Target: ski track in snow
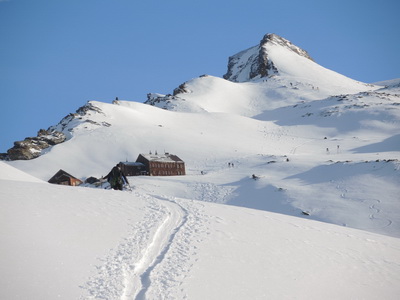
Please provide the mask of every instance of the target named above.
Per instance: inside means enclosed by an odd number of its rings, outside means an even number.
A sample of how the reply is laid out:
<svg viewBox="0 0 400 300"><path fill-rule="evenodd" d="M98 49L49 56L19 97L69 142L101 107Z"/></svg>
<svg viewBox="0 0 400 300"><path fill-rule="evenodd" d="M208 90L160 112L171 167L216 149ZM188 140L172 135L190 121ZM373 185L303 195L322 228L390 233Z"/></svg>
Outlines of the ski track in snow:
<svg viewBox="0 0 400 300"><path fill-rule="evenodd" d="M209 217L203 214L201 208L203 204L196 202L196 205L192 205L196 201L186 200L182 200L172 197L155 196L164 203L169 203L169 207L179 213L180 217L180 221L175 223L175 228L172 228L167 239L167 243L160 251L156 263L150 266L142 276L142 280L144 284L136 299L170 299L187 299L187 295L180 288L180 284L190 271L193 264L197 259L196 245L202 241L200 234L208 231L205 225Z"/></svg>
<svg viewBox="0 0 400 300"><path fill-rule="evenodd" d="M86 289L89 295L80 299L117 299L128 300L132 299L141 300L147 299L149 292L152 299L168 298L168 295L178 295L177 284L182 280L175 280L185 278L196 257L195 244L202 241L197 233L205 230L204 223L207 218L198 208L203 204L189 205L193 201L157 196L142 195L137 192L135 196L144 198L147 202L148 213L141 222L133 226L127 237L115 250L111 250L109 255L103 260L103 265L98 267L98 275L92 278L81 288ZM178 299L187 299L186 295L182 294Z"/></svg>
<svg viewBox="0 0 400 300"><path fill-rule="evenodd" d="M362 199L354 197L348 198L347 194L348 190L343 180L339 180L336 187L340 192L340 196L341 198L357 202L361 202L366 204L371 211L369 218L372 223L371 229L376 228L383 228L391 226L393 222L391 219L380 216L381 210L378 206L382 203L379 199L370 198L372 199ZM366 231L369 228L365 226L363 227Z"/></svg>
<svg viewBox="0 0 400 300"><path fill-rule="evenodd" d="M122 299L124 300L133 299L146 299L146 293L152 284L151 277L152 271L163 261L177 233L180 229L187 221L187 217L188 213L180 206L172 202L165 201L162 205L166 211L166 216L162 224L158 228L154 236L152 241L148 246L139 262L135 264L133 278L129 280L136 282L133 287L125 289Z"/></svg>
<svg viewBox="0 0 400 300"><path fill-rule="evenodd" d="M145 248L152 235L152 228L157 227L160 219L162 219L164 214L159 203L149 197L145 196L144 199L148 202L146 211L148 212L145 216L142 221L137 224L133 225L126 238L120 243L116 249L112 249L106 257L99 261L103 261L102 265L97 267L97 275L89 280L82 288L87 290L89 296L85 297L81 297L81 299L120 299L122 293L126 290L129 283L127 279L133 271L136 261L140 260L141 251Z"/></svg>

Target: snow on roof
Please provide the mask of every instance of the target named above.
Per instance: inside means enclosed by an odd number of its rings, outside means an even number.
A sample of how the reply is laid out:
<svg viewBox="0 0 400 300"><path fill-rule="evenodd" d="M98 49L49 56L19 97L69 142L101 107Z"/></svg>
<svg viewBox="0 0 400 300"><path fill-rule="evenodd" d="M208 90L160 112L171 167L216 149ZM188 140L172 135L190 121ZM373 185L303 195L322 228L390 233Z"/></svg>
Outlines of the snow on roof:
<svg viewBox="0 0 400 300"><path fill-rule="evenodd" d="M129 166L144 166L144 164L140 162L120 162L120 164L121 164Z"/></svg>
<svg viewBox="0 0 400 300"><path fill-rule="evenodd" d="M167 153L163 154L142 154L144 153L140 154L147 159L149 161L169 162L183 162L178 156Z"/></svg>

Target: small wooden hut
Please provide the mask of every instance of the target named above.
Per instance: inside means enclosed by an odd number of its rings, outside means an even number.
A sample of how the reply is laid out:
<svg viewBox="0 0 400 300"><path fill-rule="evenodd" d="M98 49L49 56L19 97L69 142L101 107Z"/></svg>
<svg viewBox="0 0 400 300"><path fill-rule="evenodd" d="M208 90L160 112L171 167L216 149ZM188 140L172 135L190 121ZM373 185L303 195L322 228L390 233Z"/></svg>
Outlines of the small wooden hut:
<svg viewBox="0 0 400 300"><path fill-rule="evenodd" d="M55 174L55 175L48 180L49 183L56 184L73 186L77 186L83 183L82 181L73 176L61 169Z"/></svg>
<svg viewBox="0 0 400 300"><path fill-rule="evenodd" d="M119 165L121 169L125 176L133 176L148 175L148 173L144 164L140 162L121 162L117 165Z"/></svg>

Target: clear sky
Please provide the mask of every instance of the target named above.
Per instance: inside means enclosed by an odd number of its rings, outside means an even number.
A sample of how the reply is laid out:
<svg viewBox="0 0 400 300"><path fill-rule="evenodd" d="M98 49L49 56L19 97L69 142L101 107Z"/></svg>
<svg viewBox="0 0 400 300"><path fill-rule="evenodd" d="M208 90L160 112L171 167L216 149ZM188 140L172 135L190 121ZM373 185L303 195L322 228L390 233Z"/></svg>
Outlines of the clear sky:
<svg viewBox="0 0 400 300"><path fill-rule="evenodd" d="M221 77L227 71L228 56L258 44L265 33L276 33L309 52L316 62L325 67L365 83L400 78L400 0L338 0L334 1L306 0L259 1L253 0L205 0L201 1L163 0L0 0L0 152L5 152L14 142L36 134L39 129L55 125L64 117L90 100L110 102L117 97L121 100L144 102L149 92L166 94L185 81L203 74L208 74Z"/></svg>

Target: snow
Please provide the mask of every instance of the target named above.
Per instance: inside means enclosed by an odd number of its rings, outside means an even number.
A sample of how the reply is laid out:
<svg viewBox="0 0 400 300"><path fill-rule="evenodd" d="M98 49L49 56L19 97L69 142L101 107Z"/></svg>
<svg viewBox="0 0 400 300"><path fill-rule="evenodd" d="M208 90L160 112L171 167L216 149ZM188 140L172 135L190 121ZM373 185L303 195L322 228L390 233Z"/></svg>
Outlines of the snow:
<svg viewBox="0 0 400 300"><path fill-rule="evenodd" d="M159 154L153 153L155 154L150 154L142 153L141 155L149 161L157 161L170 162L174 162L181 161L178 157L172 154L167 153L163 154Z"/></svg>
<svg viewBox="0 0 400 300"><path fill-rule="evenodd" d="M400 239L275 213L173 197L147 194L140 191L126 192L69 187L30 182L0 180L1 208L1 265L0 298L5 299L145 299L241 299L288 298L327 299L350 298L374 299L378 298L395 299L399 292Z"/></svg>
<svg viewBox="0 0 400 300"><path fill-rule="evenodd" d="M374 85L360 83L324 68L309 60L277 45L269 45L267 51L280 73L270 78L236 83L212 76L201 76L185 83L185 92L165 99L171 111L140 103L120 100L112 104L90 101L91 109L75 117L71 115L55 128L67 134L69 140L46 150L45 154L34 160L0 162L0 299L314 299L397 299L400 292L400 161L400 92L396 80ZM80 179L105 176L118 161L135 161L139 153L173 153L185 162L186 176L152 177L148 176L128 177L133 191L115 191L95 188L50 185L46 181L61 169Z"/></svg>
<svg viewBox="0 0 400 300"><path fill-rule="evenodd" d="M259 46L255 46L240 52L233 56L232 59L235 64L232 70L232 74L235 74L235 81L238 82L245 82L250 80L250 75L252 64L252 63L257 56L259 52Z"/></svg>
<svg viewBox="0 0 400 300"><path fill-rule="evenodd" d="M400 82L400 78L396 78L398 79L394 79L383 81L378 82L374 83L375 85L384 86L395 86L399 87Z"/></svg>
<svg viewBox="0 0 400 300"><path fill-rule="evenodd" d="M133 223L143 216L141 200L133 201L127 194L105 193L101 190L97 190L81 188L77 189L55 185L16 181L6 181L0 180L1 212L1 227L0 231L2 243L0 254L1 264L0 299L78 299L83 290L79 286L85 284L92 272L96 271L95 265L101 265L100 259L106 256L112 248L120 242L131 229L128 220Z"/></svg>
<svg viewBox="0 0 400 300"><path fill-rule="evenodd" d="M269 43L263 47L266 47L270 58L275 64L281 75L308 83L323 91L329 88L330 94L349 93L356 93L365 90L365 84L358 82L333 71L329 70L306 58L298 55L289 49L281 47L277 45Z"/></svg>
<svg viewBox="0 0 400 300"><path fill-rule="evenodd" d="M27 182L43 182L43 181L33 176L19 170L10 166L4 162L0 161L0 180L22 181Z"/></svg>

